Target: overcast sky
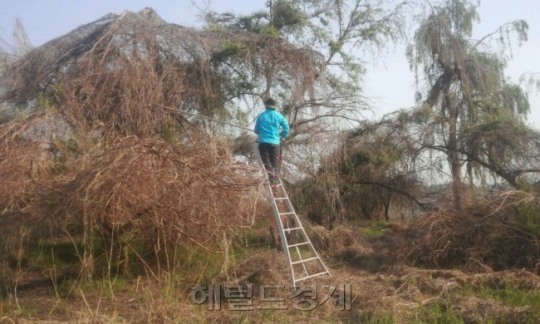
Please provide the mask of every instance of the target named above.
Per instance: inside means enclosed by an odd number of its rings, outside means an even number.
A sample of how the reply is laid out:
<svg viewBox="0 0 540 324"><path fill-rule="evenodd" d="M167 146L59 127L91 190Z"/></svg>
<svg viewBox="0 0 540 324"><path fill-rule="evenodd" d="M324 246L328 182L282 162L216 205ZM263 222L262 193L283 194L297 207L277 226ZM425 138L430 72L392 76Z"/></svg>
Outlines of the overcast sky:
<svg viewBox="0 0 540 324"><path fill-rule="evenodd" d="M210 8L218 12L248 13L265 8L265 0L133 0L0 0L0 37L10 42L16 17L22 21L32 45L37 46L67 33L77 27L95 20L109 13L121 14L124 10L138 11L146 7L153 7L161 17L168 22L189 26L200 26L200 8ZM481 22L475 29L475 37L479 38L507 22L518 19L525 19L529 25L529 41L519 47L514 48L512 60L508 62L507 75L510 80L517 83L521 75L528 72L540 73L540 18L540 0L483 0L479 9ZM374 62L370 62L364 82L365 95L371 99L374 113L365 117L378 117L385 113L412 106L415 90L414 77L408 66L403 45L388 50ZM533 92L529 94L532 107L528 120L535 128L540 129L540 93Z"/></svg>

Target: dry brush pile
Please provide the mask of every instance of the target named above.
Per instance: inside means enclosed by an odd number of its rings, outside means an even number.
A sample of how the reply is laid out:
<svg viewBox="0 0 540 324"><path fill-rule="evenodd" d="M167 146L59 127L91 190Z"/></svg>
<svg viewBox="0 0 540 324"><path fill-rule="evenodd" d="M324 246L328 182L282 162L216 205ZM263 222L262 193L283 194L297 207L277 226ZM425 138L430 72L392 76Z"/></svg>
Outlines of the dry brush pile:
<svg viewBox="0 0 540 324"><path fill-rule="evenodd" d="M203 37L186 28L184 37L199 38L198 48L183 47L181 55L163 49L169 46L149 31L171 32L180 30L164 23L150 12L138 14L129 13L117 19L107 18L88 28L83 44L74 44L74 35L45 44L52 52L36 50L12 66L2 82L3 100L15 104L33 102L34 107L25 112L18 111L0 126L0 174L4 183L0 190L0 222L4 252L17 250L21 243L62 240L73 242L83 270L90 274L94 271L97 256L96 236L103 240L105 260L123 259L128 253L148 270L154 265L172 267L174 251L177 246L194 247L221 254L230 231L253 224L263 176L255 168L234 162L227 141L208 135L183 116L180 109L219 115L230 92L222 70L216 67L215 56L197 52L202 49L223 54L223 43L217 35ZM239 35L241 41L255 47L267 42L264 60L279 62L286 59L281 54L273 57L271 53L288 53L294 49L283 42L264 37L249 39ZM248 46L238 53L260 63ZM177 55L189 56L181 61ZM245 60L252 70L257 68Z"/></svg>
<svg viewBox="0 0 540 324"><path fill-rule="evenodd" d="M540 268L540 221L539 216L540 202L534 194L518 191L509 191L494 199L476 202L461 212L447 210L431 213L424 218L414 223L403 233L408 239L401 255L402 259L415 265L431 268L445 268L460 267L473 272L485 272L498 271L506 269L523 268L538 272Z"/></svg>
<svg viewBox="0 0 540 324"><path fill-rule="evenodd" d="M66 142L53 147L28 143L7 129L19 120L1 126L3 144L1 148L0 174L5 181L0 192L2 240L7 251L16 251L22 229L26 230L28 243L57 239L82 240L86 258L91 257L94 239L98 234L108 245L108 258L122 253L119 249L126 244L144 246L143 252L163 252L178 245L196 246L219 253L218 245L229 230L252 225L260 180L249 166L235 164L222 141L202 135L191 144L174 144L159 138L139 138L133 135L117 139L113 142L90 147L89 152L79 148L75 153ZM148 257L155 261L154 255L138 255L143 262L149 263Z"/></svg>

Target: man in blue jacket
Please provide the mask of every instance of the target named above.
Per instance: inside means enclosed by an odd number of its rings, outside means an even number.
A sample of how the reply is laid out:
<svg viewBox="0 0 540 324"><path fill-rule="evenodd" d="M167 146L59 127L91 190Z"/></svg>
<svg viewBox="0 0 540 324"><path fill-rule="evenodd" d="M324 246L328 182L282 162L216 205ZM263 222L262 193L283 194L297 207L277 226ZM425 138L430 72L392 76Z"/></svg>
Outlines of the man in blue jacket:
<svg viewBox="0 0 540 324"><path fill-rule="evenodd" d="M279 179L281 152L280 145L281 139L285 138L289 132L289 126L287 121L283 115L280 112L276 111L276 100L269 98L264 101L266 109L257 117L254 131L258 135L259 151L262 161L268 173L269 179L271 184L275 184L279 183Z"/></svg>

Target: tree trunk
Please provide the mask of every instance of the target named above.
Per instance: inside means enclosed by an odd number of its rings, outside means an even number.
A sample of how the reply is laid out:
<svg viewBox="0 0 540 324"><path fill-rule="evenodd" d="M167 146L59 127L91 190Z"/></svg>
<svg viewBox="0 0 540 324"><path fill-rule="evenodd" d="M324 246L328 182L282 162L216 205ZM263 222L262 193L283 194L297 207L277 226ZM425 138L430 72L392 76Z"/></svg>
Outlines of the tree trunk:
<svg viewBox="0 0 540 324"><path fill-rule="evenodd" d="M457 133L458 132L457 128L459 113L459 108L451 102L449 94L446 89L445 94L445 99L449 114L449 130L447 148L447 156L452 176L452 188L454 207L459 211L462 207L462 202L461 163L458 150Z"/></svg>

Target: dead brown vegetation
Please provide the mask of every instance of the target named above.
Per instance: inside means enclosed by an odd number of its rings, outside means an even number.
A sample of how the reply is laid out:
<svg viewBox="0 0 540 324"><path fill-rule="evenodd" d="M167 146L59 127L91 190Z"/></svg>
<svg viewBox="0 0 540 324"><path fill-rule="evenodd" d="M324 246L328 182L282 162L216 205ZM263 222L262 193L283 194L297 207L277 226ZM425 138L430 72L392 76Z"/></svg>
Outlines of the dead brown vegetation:
<svg viewBox="0 0 540 324"><path fill-rule="evenodd" d="M54 148L44 144L36 144L23 140L13 127L25 125L17 120L2 125L4 143L1 148L0 172L6 184L0 191L2 211L2 231L4 239L15 236L21 226L28 226L35 229L37 237L47 234L36 224L49 224L51 233L76 237L83 234L88 241L92 239L94 231L114 241L145 243L157 251L178 244L197 245L205 249L214 250L229 228L250 225L257 202L256 196L262 179L256 176L256 169L240 164L235 164L224 143L219 140L204 136L188 145L172 144L157 138L140 139L134 136L125 137L107 147L95 146L91 152L76 154L64 143L57 144Z"/></svg>
<svg viewBox="0 0 540 324"><path fill-rule="evenodd" d="M525 192L513 191L502 195L497 199L477 203L468 207L461 213L449 210L432 213L411 225L407 232L409 236L408 246L404 247L403 259L415 265L427 267L464 267L469 270L482 272L516 268L526 268L538 271L538 266L540 258L540 243L538 239L538 198Z"/></svg>
<svg viewBox="0 0 540 324"><path fill-rule="evenodd" d="M164 106L199 112L205 115L230 113L223 110L225 103L235 99L245 99L254 100L271 94L271 89L276 92L287 92L287 97L299 102L306 92L313 93L317 75L322 74L323 64L317 54L305 49L299 49L282 39L265 35L225 31L199 31L164 22L152 9L146 9L138 13L126 12L120 16L110 15L75 30L34 50L5 72L11 77L0 79L5 100L23 105L40 96L53 100L56 107L71 117L70 123L91 122L89 126L103 123L121 133L147 134L153 130L153 122L162 120L165 115L173 115Z"/></svg>
<svg viewBox="0 0 540 324"><path fill-rule="evenodd" d="M302 68L290 62L304 55L284 42L266 37L239 37L239 44L246 44L242 51L211 56L225 47L222 37L209 34L203 37L192 31L167 25L155 17L145 22L141 15L128 13L118 19L86 32L87 51L75 51L71 57L47 57L41 62L39 48L12 67L13 78L4 79L4 100L18 102L37 96L36 110L1 125L0 131L1 149L0 172L6 184L0 191L4 239L19 244L18 229L22 226L29 226L35 238L50 234L77 242L82 241L83 250L78 251L83 270L93 271L95 237L98 233L107 244L106 253L109 260L125 257L125 253L132 253L147 268L156 260L170 268L174 263L168 250L175 246L195 246L211 253L223 253L223 241L230 229L251 225L258 202L260 185L264 178L257 175L257 169L233 162L227 142L203 133L181 115L181 110L195 110L207 114L217 114L223 109L227 91L223 75L213 65L218 59L224 61L235 55L250 55L262 45L266 46L263 64L280 63L281 70ZM185 60L181 60L159 42L152 31L183 34ZM67 50L77 45L68 39L58 39L47 46L57 45ZM250 66L252 73L264 73L259 66ZM30 78L30 66L36 74Z"/></svg>
<svg viewBox="0 0 540 324"><path fill-rule="evenodd" d="M105 23L87 32L83 45L58 40L59 52L74 53L72 57L41 57L37 50L10 70L14 77L6 84L6 101L25 102L35 98L37 109L0 125L0 236L2 280L14 282L10 291L18 292L25 250L42 243L67 242L75 247L78 259L74 275L121 271L128 274L133 263L147 275L140 291L139 280L130 283L131 295L110 299L120 305L122 317L129 320L172 321L180 318L234 320L234 315L202 314L192 305L179 304L174 279L167 275L186 266L192 284L207 273L229 284L289 284L284 256L271 251L249 251L247 259L229 268L231 241L241 227L251 229L256 215L262 214L271 223L269 206L259 208L263 175L250 166L234 163L227 142L204 133L180 111L195 111L210 115L224 113L225 102L243 90L257 96L267 94L273 81L292 91L295 101L311 90L317 68L305 62L308 54L272 37L210 33L202 35L182 28L180 34L191 40L183 45L185 61L162 49L147 27L129 13L123 18L137 21L132 35L119 37L114 33L127 27L120 21ZM525 290L538 291L538 277L527 271L510 271L498 274L493 271L515 267L539 270L538 200L518 191L501 196L499 200L471 206L462 214L447 210L431 214L406 228L398 227L373 239L362 234L358 227L338 226L331 231L320 226L308 226L316 245L328 258L333 276L315 279L316 283L332 285L346 283L357 285L352 299L355 310L346 320L365 321L388 309L396 319L414 318L414 312L426 305L453 307L467 320L490 319L490 311L499 310L510 319L530 318L529 310L512 308L492 300L482 301L475 297L446 297L466 285L495 287L513 285ZM395 162L407 162L398 137L389 138L383 147L375 141L387 137L374 134L373 142L344 146L323 186L307 187L305 205L318 214L320 223L330 224L363 214L389 218L390 202L415 200L406 193L418 189L416 179L400 174ZM107 309L112 315L100 315L103 290L87 301L82 290L69 309L84 313L79 318L106 321L118 319L117 309ZM47 273L39 279L56 287L57 267L54 263L31 274ZM406 263L425 267L452 268L484 273L478 277L460 270L430 270L407 268ZM177 36L178 29L155 20L151 27ZM208 256L218 267L210 270L190 265ZM335 319L335 309L327 304L321 308L323 319ZM351 181L345 189L335 176L341 172ZM191 258L179 255L187 251L203 251ZM244 88L229 87L234 82L245 82ZM53 314L45 304L43 319ZM17 300L9 297L11 315ZM97 246L96 237L106 244L104 249ZM371 199L359 201L359 193ZM285 314L300 317L291 310Z"/></svg>

